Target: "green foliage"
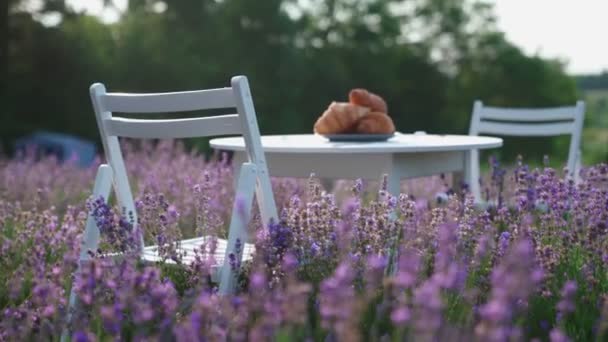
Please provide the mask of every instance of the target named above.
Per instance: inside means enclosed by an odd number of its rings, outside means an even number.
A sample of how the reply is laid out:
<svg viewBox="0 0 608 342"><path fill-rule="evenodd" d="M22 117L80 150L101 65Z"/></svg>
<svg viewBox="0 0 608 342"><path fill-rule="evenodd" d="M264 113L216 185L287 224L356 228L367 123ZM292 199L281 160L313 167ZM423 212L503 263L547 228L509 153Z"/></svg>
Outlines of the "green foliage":
<svg viewBox="0 0 608 342"><path fill-rule="evenodd" d="M491 6L476 1L430 0L411 2L393 0L333 1L311 1L308 6L294 0L248 1L244 0L163 2L166 8L159 13L158 1L132 0L118 23L106 26L95 18L75 13L62 1L46 0L41 12L58 11L64 18L57 27L44 27L28 12L12 11L10 18L9 90L3 104L1 136L5 144L37 128L66 132L97 140L98 136L87 93L90 83L101 81L112 91L162 91L226 86L230 77L237 74L247 74L251 84L262 134L311 132L313 123L331 101L345 101L350 88L364 87L384 96L399 131L408 132L419 130L441 133L466 133L473 101L479 98L490 104L516 106L556 105L573 103L576 98L575 82L564 74L561 64L525 54L506 40L494 26ZM554 151L541 149L544 144L525 141L506 144L503 157L510 158L524 150L533 157Z"/></svg>
<svg viewBox="0 0 608 342"><path fill-rule="evenodd" d="M587 164L601 161L608 160L608 85L603 89L584 90L584 97L586 107L585 128L583 134L583 149L584 163Z"/></svg>
<svg viewBox="0 0 608 342"><path fill-rule="evenodd" d="M19 16L13 16L11 21L13 25L11 47L11 66L9 70L10 87L8 91L7 106L3 114L7 119L8 125L2 125L2 135L4 139L11 139L37 129L43 129L68 132L82 136L93 137L96 129L95 123L90 114L90 101L88 97L88 88L96 79L105 78L107 68L111 63L111 49L109 45L112 41L110 28L100 23L96 18L83 16L65 19L59 27L51 28L45 27L24 14Z"/></svg>
<svg viewBox="0 0 608 342"><path fill-rule="evenodd" d="M608 71L605 71L598 75L581 75L576 77L576 80L579 87L580 88L586 91L593 90L603 90L608 89Z"/></svg>
<svg viewBox="0 0 608 342"><path fill-rule="evenodd" d="M474 54L463 61L463 66L455 79L449 103L457 104L449 107L450 112L457 108L462 111L452 123L452 127L458 127L460 131L464 130L463 124L468 125L468 121L456 119L464 117L471 111L473 101L478 98L488 105L510 107L545 107L565 105L573 105L577 99L576 87L574 81L564 75L563 66L554 61L547 61L535 56L531 57L524 55L522 51L505 40L501 33L490 33L480 39L477 48L479 52ZM530 157L539 162L542 156L546 154L565 162L567 155L562 145L568 146L569 139L533 138L505 138L505 148L501 149L501 159L512 160L520 153L525 153L526 162L533 163ZM554 140L555 144L553 150L551 145Z"/></svg>

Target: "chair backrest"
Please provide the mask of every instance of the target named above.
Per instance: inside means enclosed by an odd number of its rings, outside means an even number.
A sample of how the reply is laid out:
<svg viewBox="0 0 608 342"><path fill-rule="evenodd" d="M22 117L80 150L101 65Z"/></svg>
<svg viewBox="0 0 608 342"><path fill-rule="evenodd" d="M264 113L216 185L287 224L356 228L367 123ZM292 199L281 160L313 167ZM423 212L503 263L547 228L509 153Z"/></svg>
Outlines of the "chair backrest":
<svg viewBox="0 0 608 342"><path fill-rule="evenodd" d="M585 110L585 105L583 101L578 101L575 106L570 106L546 108L508 108L484 106L481 101L475 101L469 132L469 135L490 134L502 136L534 136L538 137L545 136L571 135L568 159L568 169L570 173L575 172L576 165L579 154Z"/></svg>
<svg viewBox="0 0 608 342"><path fill-rule="evenodd" d="M139 94L123 93L107 93L104 85L99 83L93 84L90 89L90 93L107 160L114 172L114 186L119 203L136 222L137 218L132 193L129 184L123 158L119 144L118 137L159 139L166 138L186 138L231 135L242 135L245 140L249 161L255 165L258 173L256 192L262 218L266 223L271 219L277 219L276 205L272 193L266 162L262 148L255 110L247 78L243 76L234 76L231 81L231 87L214 89L180 92ZM161 113L203 110L236 108L236 114L180 119L135 119L116 116L114 113Z"/></svg>

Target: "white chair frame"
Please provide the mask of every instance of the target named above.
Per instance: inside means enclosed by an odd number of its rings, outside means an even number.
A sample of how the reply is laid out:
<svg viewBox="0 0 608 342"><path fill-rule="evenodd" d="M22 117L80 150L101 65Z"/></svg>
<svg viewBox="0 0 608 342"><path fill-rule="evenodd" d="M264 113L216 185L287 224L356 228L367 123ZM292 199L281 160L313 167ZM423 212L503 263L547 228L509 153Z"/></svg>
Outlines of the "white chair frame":
<svg viewBox="0 0 608 342"><path fill-rule="evenodd" d="M575 106L554 107L546 108L509 108L485 106L478 99L474 104L471 122L470 121L469 135L491 134L501 136L529 136L533 137L567 135L571 135L567 165L568 175L578 181L579 177L581 158L581 141L585 110L585 101L578 101ZM469 179L467 181L477 202L481 202L481 191L479 183L480 171L479 154L478 150L471 150Z"/></svg>
<svg viewBox="0 0 608 342"><path fill-rule="evenodd" d="M143 94L107 93L104 85L99 83L93 84L90 89L91 98L101 136L107 162L99 167L92 195L96 198L102 196L107 201L113 187L119 204L137 223L137 215L119 142L119 137L159 139L164 138L186 138L231 135L242 135L245 141L248 159L240 168L227 241L218 239L218 249L215 254L218 265L214 276L219 282L219 293L224 294L233 292L236 284L235 271L231 269L228 257L238 238L242 243L242 247L236 258L241 261L244 255L250 257L254 247L248 243L247 225L255 192L262 220L266 224L278 218L277 211L265 158L262 148L255 110L247 78L243 76L234 76L231 81L231 87L215 89L168 93ZM237 114L181 119L131 119L114 116L112 112L123 113L160 113L215 109L236 108ZM94 219L89 215L83 237L78 272L82 264L91 259L87 251L96 251L99 243L100 233ZM157 246L145 247L142 237L139 245L142 260L158 261ZM189 246L190 251L204 243L208 237L200 237L182 241L182 248ZM76 306L76 296L73 285L69 301L68 323L71 317L71 310ZM62 338L66 338L67 330Z"/></svg>

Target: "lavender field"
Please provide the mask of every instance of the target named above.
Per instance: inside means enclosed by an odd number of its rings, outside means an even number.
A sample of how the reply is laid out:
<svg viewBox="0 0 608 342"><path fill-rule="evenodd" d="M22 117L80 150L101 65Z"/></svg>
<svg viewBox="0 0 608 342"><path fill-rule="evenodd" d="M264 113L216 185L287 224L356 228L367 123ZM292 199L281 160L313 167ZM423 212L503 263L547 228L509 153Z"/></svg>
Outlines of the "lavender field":
<svg viewBox="0 0 608 342"><path fill-rule="evenodd" d="M264 226L257 218L249 227L257 251L252 261L242 264L237 296L219 296L210 275L214 260L197 253L194 264L185 264L172 241L203 235L226 236L233 196L232 168L220 155L208 160L174 142L162 142L157 145L128 146L125 157L136 200L139 222L133 223L121 208L90 197L97 164L85 170L50 159L0 159L0 341L58 341L67 324L68 298L79 255L80 241L88 211L93 212L102 234L102 246L74 281L79 303L68 327L73 341L267 341L571 341L608 341L608 164L585 167L581 184L562 178L563 171L550 168L531 169L516 160L508 170L495 163L483 180L488 204L482 210L464 188L439 201L435 194L446 191L448 180L440 176L404 182L400 197L388 196L380 182L340 181L327 193L318 180L273 179L273 185L282 220ZM167 243L161 252L166 262L142 264L132 252L135 233L142 231L147 244ZM109 258L107 254L122 251L124 258Z"/></svg>

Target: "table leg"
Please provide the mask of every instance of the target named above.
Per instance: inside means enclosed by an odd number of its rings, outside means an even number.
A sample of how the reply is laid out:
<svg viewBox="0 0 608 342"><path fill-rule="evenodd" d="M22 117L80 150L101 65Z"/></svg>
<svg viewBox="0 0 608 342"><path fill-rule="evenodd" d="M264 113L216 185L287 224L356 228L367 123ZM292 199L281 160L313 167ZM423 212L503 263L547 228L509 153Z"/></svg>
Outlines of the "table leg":
<svg viewBox="0 0 608 342"><path fill-rule="evenodd" d="M387 175L387 191L392 195L398 198L401 192L401 174L398 169L393 167L389 173ZM381 179L381 183L382 182L384 175L383 175Z"/></svg>
<svg viewBox="0 0 608 342"><path fill-rule="evenodd" d="M481 203L482 201L480 180L479 159L479 150L470 150L468 154L465 159L465 164L467 168L469 185L472 193L475 198L476 203Z"/></svg>
<svg viewBox="0 0 608 342"><path fill-rule="evenodd" d="M469 192L471 189L471 151L466 151L462 153L462 168L460 171L456 171L452 173L452 190L460 194L462 188L460 187L465 183L469 188Z"/></svg>
<svg viewBox="0 0 608 342"><path fill-rule="evenodd" d="M387 190L392 196L399 197L401 192L401 179L402 173L398 166L393 163L390 169L390 172L386 175L387 179ZM385 273L388 276L394 275L396 269L396 265L398 258L398 251L394 245L389 254L388 267L386 268ZM396 210L393 210L390 214L389 219L395 222L398 218ZM384 174L380 181L383 182Z"/></svg>

